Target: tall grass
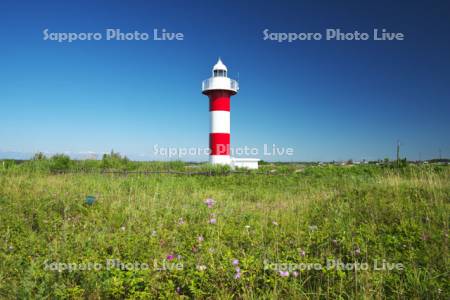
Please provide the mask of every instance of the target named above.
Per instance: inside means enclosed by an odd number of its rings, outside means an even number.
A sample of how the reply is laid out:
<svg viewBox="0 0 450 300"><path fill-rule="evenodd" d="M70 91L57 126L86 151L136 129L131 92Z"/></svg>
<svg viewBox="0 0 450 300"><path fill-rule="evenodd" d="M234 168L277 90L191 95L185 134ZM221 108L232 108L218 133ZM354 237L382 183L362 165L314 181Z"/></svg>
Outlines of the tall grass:
<svg viewBox="0 0 450 300"><path fill-rule="evenodd" d="M14 168L0 172L0 298L69 298L73 299L174 298L314 299L383 298L411 299L416 298L449 299L448 225L450 190L450 172L448 167L412 166L400 170L375 166L333 167L309 167L296 173L297 167L280 170L273 166L267 167L287 176L243 175L210 176L142 175L121 176L94 174L73 174L53 175L44 169L26 170ZM289 276L281 276L279 272L264 267L269 263L325 263L327 259L337 259L343 262L368 262L369 270L346 270L328 269L299 271L298 275L290 269ZM115 268L96 270L57 271L45 269L51 262L96 263L105 264L106 259L117 259L123 262L145 262L151 264L149 269L126 269ZM372 266L375 259L404 265L404 270L374 270ZM159 263L182 263L182 270L154 270L154 259ZM94 195L97 201L90 206L83 203L86 195ZM241 277L237 278L233 259L238 259ZM216 201L212 208L207 207L203 202L208 197ZM216 219L216 224L209 224L212 218Z"/></svg>

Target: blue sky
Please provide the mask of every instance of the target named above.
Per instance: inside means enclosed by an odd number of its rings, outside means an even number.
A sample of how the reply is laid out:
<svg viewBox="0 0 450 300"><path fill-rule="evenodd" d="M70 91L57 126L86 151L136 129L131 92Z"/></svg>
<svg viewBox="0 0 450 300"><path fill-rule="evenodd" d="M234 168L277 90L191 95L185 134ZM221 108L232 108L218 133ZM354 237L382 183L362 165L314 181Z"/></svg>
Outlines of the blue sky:
<svg viewBox="0 0 450 300"><path fill-rule="evenodd" d="M260 157L266 160L329 160L394 158L397 138L401 141L403 157L428 159L440 155L450 157L450 55L450 5L444 1L345 1L93 1L1 1L0 6L0 157L27 155L34 152L101 153L114 149L135 159L164 159L154 155L154 144L164 147L207 147L209 128L208 100L201 93L201 81L210 76L211 68L219 55L228 67L230 77L239 79L241 90L232 100L231 147L247 146L262 149L264 144L294 148L294 157ZM405 33L405 41L299 41L291 43L263 40L263 32L266 28L273 32L323 32L328 28L339 28L346 32L358 31L371 33L376 28ZM51 32L103 32L107 28L119 28L122 32L137 31L152 33L154 28L184 33L184 41L76 41L68 44L42 40L45 27Z"/></svg>

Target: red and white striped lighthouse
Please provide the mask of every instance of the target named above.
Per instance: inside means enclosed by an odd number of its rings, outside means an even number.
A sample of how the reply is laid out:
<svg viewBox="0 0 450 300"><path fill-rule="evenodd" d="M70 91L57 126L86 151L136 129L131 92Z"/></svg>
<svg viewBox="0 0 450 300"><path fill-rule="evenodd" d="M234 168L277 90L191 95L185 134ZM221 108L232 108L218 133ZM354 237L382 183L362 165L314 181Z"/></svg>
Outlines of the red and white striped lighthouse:
<svg viewBox="0 0 450 300"><path fill-rule="evenodd" d="M202 84L202 93L209 97L210 123L209 145L210 149L210 162L213 164L231 165L230 148L230 97L236 94L239 89L238 82L227 77L227 68L219 58L212 71L212 77L203 81Z"/></svg>

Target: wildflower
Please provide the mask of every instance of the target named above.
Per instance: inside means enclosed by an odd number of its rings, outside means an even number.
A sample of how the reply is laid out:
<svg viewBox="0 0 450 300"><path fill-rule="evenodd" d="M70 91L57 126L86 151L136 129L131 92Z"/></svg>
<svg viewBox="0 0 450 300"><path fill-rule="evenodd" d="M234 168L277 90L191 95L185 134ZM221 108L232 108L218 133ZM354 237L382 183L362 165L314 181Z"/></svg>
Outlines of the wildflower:
<svg viewBox="0 0 450 300"><path fill-rule="evenodd" d="M283 277L289 277L289 272L287 271L279 271L280 276Z"/></svg>
<svg viewBox="0 0 450 300"><path fill-rule="evenodd" d="M169 261L173 260L174 259L174 255L170 254L171 255L167 255L166 259Z"/></svg>
<svg viewBox="0 0 450 300"><path fill-rule="evenodd" d="M204 241L204 237L201 235L200 234L197 238L197 241L200 243Z"/></svg>
<svg viewBox="0 0 450 300"><path fill-rule="evenodd" d="M245 228L248 229L250 228L250 225L246 225Z"/></svg>
<svg viewBox="0 0 450 300"><path fill-rule="evenodd" d="M197 265L197 270L202 271L206 270L207 267L204 265Z"/></svg>
<svg viewBox="0 0 450 300"><path fill-rule="evenodd" d="M179 218L178 223L180 225L181 225L185 224L185 220L184 222L183 218Z"/></svg>
<svg viewBox="0 0 450 300"><path fill-rule="evenodd" d="M293 277L298 277L299 273L297 271L293 271L292 274Z"/></svg>
<svg viewBox="0 0 450 300"><path fill-rule="evenodd" d="M272 224L276 226L280 225L275 221L273 221Z"/></svg>
<svg viewBox="0 0 450 300"><path fill-rule="evenodd" d="M360 248L358 246L355 250L355 255L359 256L361 252Z"/></svg>
<svg viewBox="0 0 450 300"><path fill-rule="evenodd" d="M177 255L177 259L180 260L182 259L182 256L181 255Z"/></svg>
<svg viewBox="0 0 450 300"><path fill-rule="evenodd" d="M299 252L300 256L304 257L306 254L306 252L302 249L301 248Z"/></svg>
<svg viewBox="0 0 450 300"><path fill-rule="evenodd" d="M236 273L234 277L235 279L239 279L241 276L241 269L238 267L235 268ZM236 260L234 260L233 263L233 265L237 265L239 262ZM237 262L236 264L234 263Z"/></svg>
<svg viewBox="0 0 450 300"><path fill-rule="evenodd" d="M123 225L120 229L123 231L127 230L126 229L125 225L124 227Z"/></svg>
<svg viewBox="0 0 450 300"><path fill-rule="evenodd" d="M209 198L204 201L204 203L209 207L207 208L212 208L214 206L215 202L215 200L211 198Z"/></svg>
<svg viewBox="0 0 450 300"><path fill-rule="evenodd" d="M233 266L238 266L239 264L239 260L235 259L232 261Z"/></svg>
<svg viewBox="0 0 450 300"><path fill-rule="evenodd" d="M157 234L157 233L154 229L151 234L151 236L156 236Z"/></svg>
<svg viewBox="0 0 450 300"><path fill-rule="evenodd" d="M211 218L209 221L210 224L216 224L217 222L218 221L214 218Z"/></svg>
<svg viewBox="0 0 450 300"><path fill-rule="evenodd" d="M179 287L176 288L176 293L179 294L181 294L181 288Z"/></svg>
<svg viewBox="0 0 450 300"><path fill-rule="evenodd" d="M309 227L310 231L315 231L319 228L318 227L317 225L312 225L310 226Z"/></svg>

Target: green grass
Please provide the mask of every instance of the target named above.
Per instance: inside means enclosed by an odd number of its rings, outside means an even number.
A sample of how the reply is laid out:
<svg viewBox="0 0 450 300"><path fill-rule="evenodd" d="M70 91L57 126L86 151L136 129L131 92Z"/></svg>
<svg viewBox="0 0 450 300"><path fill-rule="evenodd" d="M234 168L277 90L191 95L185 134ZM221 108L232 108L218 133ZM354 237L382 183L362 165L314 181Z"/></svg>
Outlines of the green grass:
<svg viewBox="0 0 450 300"><path fill-rule="evenodd" d="M232 174L223 176L131 175L72 174L54 175L46 171L30 169L0 170L0 298L95 299L203 298L286 299L362 299L366 298L431 299L449 299L448 231L450 188L450 168L445 166L410 166L398 170L376 166L330 167L308 167L304 169L270 166L286 176ZM316 263L325 264L327 258L350 262L369 263L369 270L350 271L330 269L300 271L296 278L290 270L289 277L282 277L277 271L264 269L265 262L283 264ZM52 263L99 263L104 267L100 270L53 271L45 268ZM133 262L148 263L150 268L133 269L105 268L106 259L118 259L124 263ZM405 270L377 271L372 268L374 259L403 264ZM181 263L182 270L154 270L154 259L159 265ZM236 279L232 259L239 259L241 278ZM95 195L97 200L91 207L83 203L87 195ZM203 201L212 197L217 203L209 209ZM175 255L175 260L167 261L167 255ZM208 223L215 213L216 224Z"/></svg>

